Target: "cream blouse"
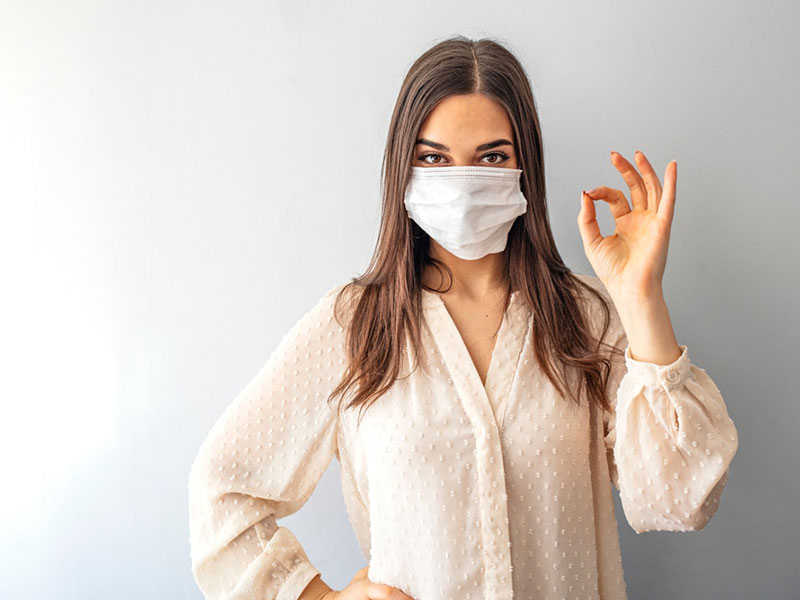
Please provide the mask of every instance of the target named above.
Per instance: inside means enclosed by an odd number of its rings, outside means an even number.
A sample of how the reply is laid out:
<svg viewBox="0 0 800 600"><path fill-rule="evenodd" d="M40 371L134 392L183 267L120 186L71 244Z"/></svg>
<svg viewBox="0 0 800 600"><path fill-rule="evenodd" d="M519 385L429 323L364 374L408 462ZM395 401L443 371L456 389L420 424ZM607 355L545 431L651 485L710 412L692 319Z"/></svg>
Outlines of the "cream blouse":
<svg viewBox="0 0 800 600"><path fill-rule="evenodd" d="M422 340L427 358L366 410L357 429L358 409L337 411L337 401L325 402L346 367L345 330L333 317L333 302L341 284L329 289L283 338L262 368L218 418L199 449L189 474L189 521L192 572L205 598L295 600L318 571L292 532L275 521L301 509L335 455L339 461L344 501L372 582L395 586L414 599L626 599L626 592L610 481L618 489L626 520L635 531L700 531L716 512L739 437L718 388L705 371L691 363L685 344L677 361L665 366L633 360L614 304L606 341L626 350L624 360L615 360L610 382L611 413L583 403L579 409L557 393L532 356L532 313L517 291L513 293L500 327L484 386L440 295L423 290ZM602 327L602 314L595 300L585 305L597 327ZM598 277L576 274L604 294L611 299ZM401 375L407 374L412 354L407 349Z"/></svg>

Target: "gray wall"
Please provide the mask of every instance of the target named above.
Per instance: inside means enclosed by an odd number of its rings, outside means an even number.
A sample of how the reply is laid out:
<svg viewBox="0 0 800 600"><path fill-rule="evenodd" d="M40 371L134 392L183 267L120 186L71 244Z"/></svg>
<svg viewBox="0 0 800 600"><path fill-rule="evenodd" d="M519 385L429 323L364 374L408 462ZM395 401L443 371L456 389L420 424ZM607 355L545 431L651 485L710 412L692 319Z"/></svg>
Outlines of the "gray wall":
<svg viewBox="0 0 800 600"><path fill-rule="evenodd" d="M402 79L413 59L436 41L455 33L507 41L529 70L543 123L551 218L559 248L572 269L591 274L576 225L580 191L601 184L627 189L608 158L612 149L632 160L634 149L644 150L662 177L668 160L678 159L677 202L664 287L677 337L720 387L741 438L719 512L703 532L634 534L618 508L625 572L631 598L800 598L800 487L798 439L798 270L791 258L798 249L798 21L796 3L694 2L352 2L46 2L27 0L0 4L0 257L3 281L0 459L5 479L0 501L0 594L5 598L200 598L189 569L186 486L189 465L212 422L261 366L281 337L327 288L362 271L372 253L379 215L379 167L390 113ZM364 563L346 517L335 459L308 504L286 520L330 584L341 589ZM598 204L603 233L613 232L608 207Z"/></svg>

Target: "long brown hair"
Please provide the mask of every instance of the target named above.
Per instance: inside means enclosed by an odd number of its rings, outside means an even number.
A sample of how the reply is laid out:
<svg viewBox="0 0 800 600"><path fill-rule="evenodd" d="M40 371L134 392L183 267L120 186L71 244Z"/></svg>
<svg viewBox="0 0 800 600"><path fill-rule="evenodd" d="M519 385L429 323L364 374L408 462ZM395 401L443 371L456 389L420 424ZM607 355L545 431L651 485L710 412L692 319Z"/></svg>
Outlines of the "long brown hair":
<svg viewBox="0 0 800 600"><path fill-rule="evenodd" d="M528 202L527 212L516 219L510 231L504 255L505 280L532 309L534 357L558 391L578 404L584 387L591 402L610 409L605 391L612 362L599 349L611 317L605 298L590 285L577 278L564 263L556 247L548 219L542 137L533 94L524 68L512 53L493 39L472 40L460 35L442 41L423 53L412 65L405 77L392 115L382 165L382 215L376 249L366 271L346 284L336 298L337 312L345 293L353 300L347 329L348 368L328 399L356 390L347 408L358 406L365 408L384 394L400 376L402 361L409 343L416 365L422 364L420 336L422 273L426 265L448 273L452 285L452 272L445 264L429 255L430 238L407 214L403 201L417 135L427 115L443 98L455 94L484 94L504 106L512 122L521 176L520 187ZM605 313L603 330L598 339L593 336L579 301L580 290L597 297ZM573 367L579 385L576 393L568 383L567 367Z"/></svg>

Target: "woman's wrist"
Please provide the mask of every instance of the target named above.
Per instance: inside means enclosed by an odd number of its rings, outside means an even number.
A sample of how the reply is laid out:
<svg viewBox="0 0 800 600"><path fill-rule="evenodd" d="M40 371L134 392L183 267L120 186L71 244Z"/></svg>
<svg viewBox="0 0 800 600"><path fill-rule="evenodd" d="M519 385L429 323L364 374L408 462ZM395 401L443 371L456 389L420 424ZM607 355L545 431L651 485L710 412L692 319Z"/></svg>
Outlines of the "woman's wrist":
<svg viewBox="0 0 800 600"><path fill-rule="evenodd" d="M336 592L322 580L321 575L317 574L309 583L300 595L299 600L334 600Z"/></svg>

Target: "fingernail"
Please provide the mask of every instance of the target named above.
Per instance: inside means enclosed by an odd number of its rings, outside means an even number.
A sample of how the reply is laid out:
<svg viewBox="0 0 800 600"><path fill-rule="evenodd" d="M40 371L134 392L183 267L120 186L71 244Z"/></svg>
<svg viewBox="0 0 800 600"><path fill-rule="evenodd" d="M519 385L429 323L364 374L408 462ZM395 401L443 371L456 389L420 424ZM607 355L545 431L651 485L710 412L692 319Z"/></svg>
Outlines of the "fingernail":
<svg viewBox="0 0 800 600"><path fill-rule="evenodd" d="M598 191L598 188L594 188L585 193L589 194L587 195L592 195Z"/></svg>

